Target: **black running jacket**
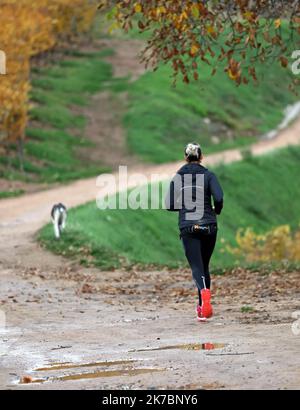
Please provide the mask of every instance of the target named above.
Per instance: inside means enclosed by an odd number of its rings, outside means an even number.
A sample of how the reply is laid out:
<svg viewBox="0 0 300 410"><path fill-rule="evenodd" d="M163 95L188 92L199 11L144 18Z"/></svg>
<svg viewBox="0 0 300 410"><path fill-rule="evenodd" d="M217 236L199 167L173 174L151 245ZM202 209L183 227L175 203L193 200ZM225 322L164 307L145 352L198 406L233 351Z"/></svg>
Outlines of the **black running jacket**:
<svg viewBox="0 0 300 410"><path fill-rule="evenodd" d="M201 225L205 225L213 223L217 223L217 216L221 213L223 206L223 191L215 174L198 163L188 163L179 169L170 184L168 192L166 197L165 204L167 210L179 212L179 228L184 228L196 224ZM213 198L214 208L212 205Z"/></svg>

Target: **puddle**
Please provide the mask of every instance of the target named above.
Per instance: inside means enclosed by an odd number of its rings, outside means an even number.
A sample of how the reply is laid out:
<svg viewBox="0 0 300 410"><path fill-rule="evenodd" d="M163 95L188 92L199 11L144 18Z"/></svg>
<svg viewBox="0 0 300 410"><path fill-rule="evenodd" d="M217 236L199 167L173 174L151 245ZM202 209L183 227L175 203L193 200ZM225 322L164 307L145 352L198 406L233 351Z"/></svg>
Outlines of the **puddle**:
<svg viewBox="0 0 300 410"><path fill-rule="evenodd" d="M151 373L163 371L167 369L147 368L135 368L137 369L116 370L102 371L90 373L82 373L70 375L61 376L57 377L53 377L38 379L33 379L30 383L40 383L60 381L82 380L86 379L105 378L109 377L128 376L132 376ZM21 382L18 384L26 384Z"/></svg>
<svg viewBox="0 0 300 410"><path fill-rule="evenodd" d="M166 368L126 368L128 369L109 370L105 370L88 373L69 374L61 376L54 376L42 378L32 379L27 383L40 383L60 381L65 381L89 379L125 376L132 376L150 373L166 371ZM82 364L78 363L65 362L53 363L46 366L35 369L34 371L39 372L75 369L98 367L104 366L107 367L118 365L124 365L131 366L139 360L120 360L118 361L106 361L86 363ZM228 345L219 343L192 343L188 344L183 344L164 346L155 348L132 350L129 352L140 352L181 349L182 350L194 350L192 351L221 349ZM18 384L27 384L21 381Z"/></svg>
<svg viewBox="0 0 300 410"><path fill-rule="evenodd" d="M87 373L71 375L64 376L56 378L55 380L63 380L61 381L76 380L86 379L97 378L113 377L122 376L132 376L162 371L166 369L144 368L139 368L141 369L135 368L137 369L125 370L117 370L103 371L92 373Z"/></svg>
<svg viewBox="0 0 300 410"><path fill-rule="evenodd" d="M57 366L57 367L66 365L70 365L73 363L71 362L49 362L47 363L46 364L47 368L49 368L49 369ZM40 369L35 369L38 370L42 370Z"/></svg>
<svg viewBox="0 0 300 410"><path fill-rule="evenodd" d="M183 344L167 346L155 348L147 349L145 349L133 350L129 352L144 352L151 351L170 350L178 349L187 350L197 350L195 351L202 350L212 350L225 348L226 344L214 343L197 343L195 344Z"/></svg>
<svg viewBox="0 0 300 410"><path fill-rule="evenodd" d="M68 369L96 367L104 366L125 365L136 363L137 360L121 360L119 361L108 361L96 362L81 364L80 363L76 364L68 362L64 363L56 363L52 364L47 367L43 367L35 369L33 370L42 372L42 371L63 370Z"/></svg>
<svg viewBox="0 0 300 410"><path fill-rule="evenodd" d="M33 370L36 372L56 371L63 370L77 369L106 366L107 367L120 365L127 368L123 369L109 370L100 370L88 373L80 372L82 373L68 374L60 376L41 377L35 379L29 376L21 379L18 384L27 384L34 383L36 384L49 382L77 380L90 379L124 376L132 376L150 373L159 372L166 370L161 368L134 368L133 365L140 360L117 360L113 361L106 361L86 363L58 362L49 364L49 365L35 369Z"/></svg>

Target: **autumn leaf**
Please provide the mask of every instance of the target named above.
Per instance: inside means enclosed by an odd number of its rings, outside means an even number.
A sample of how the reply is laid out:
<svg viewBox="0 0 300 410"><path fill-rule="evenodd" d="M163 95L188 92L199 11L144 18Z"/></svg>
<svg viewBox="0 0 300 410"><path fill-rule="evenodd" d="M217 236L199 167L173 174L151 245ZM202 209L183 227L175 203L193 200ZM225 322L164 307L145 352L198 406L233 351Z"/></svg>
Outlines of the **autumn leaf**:
<svg viewBox="0 0 300 410"><path fill-rule="evenodd" d="M156 13L158 16L162 14L165 14L167 11L165 7L163 6L161 6L156 9Z"/></svg>
<svg viewBox="0 0 300 410"><path fill-rule="evenodd" d="M196 44L192 44L190 51L190 55L195 56L198 52L200 48L198 44L194 43Z"/></svg>
<svg viewBox="0 0 300 410"><path fill-rule="evenodd" d="M206 28L208 33L212 35L215 34L215 30L213 26L209 25L211 26L209 26Z"/></svg>
<svg viewBox="0 0 300 410"><path fill-rule="evenodd" d="M277 19L274 21L274 25L277 30L281 25L281 19L279 19L281 18Z"/></svg>
<svg viewBox="0 0 300 410"><path fill-rule="evenodd" d="M199 18L200 14L199 7L198 9L197 5L193 5L191 9L191 10L193 17L198 18Z"/></svg>
<svg viewBox="0 0 300 410"><path fill-rule="evenodd" d="M230 79L237 82L240 78L241 76L240 63L236 61L233 59L231 59L229 63L229 67L227 68L227 72Z"/></svg>
<svg viewBox="0 0 300 410"><path fill-rule="evenodd" d="M280 60L282 67L286 68L288 65L288 59L286 57L282 56L281 55Z"/></svg>
<svg viewBox="0 0 300 410"><path fill-rule="evenodd" d="M253 22L254 17L254 13L248 10L249 11L246 11L243 15L243 17L247 20L251 22L252 20Z"/></svg>
<svg viewBox="0 0 300 410"><path fill-rule="evenodd" d="M134 6L134 10L137 14L138 13L142 12L142 5L140 3L136 3Z"/></svg>
<svg viewBox="0 0 300 410"><path fill-rule="evenodd" d="M184 82L188 84L190 81L188 75L184 75L183 80Z"/></svg>
<svg viewBox="0 0 300 410"><path fill-rule="evenodd" d="M228 70L228 75L231 80L237 80L238 76L239 78L240 72L236 71L233 71L230 67Z"/></svg>

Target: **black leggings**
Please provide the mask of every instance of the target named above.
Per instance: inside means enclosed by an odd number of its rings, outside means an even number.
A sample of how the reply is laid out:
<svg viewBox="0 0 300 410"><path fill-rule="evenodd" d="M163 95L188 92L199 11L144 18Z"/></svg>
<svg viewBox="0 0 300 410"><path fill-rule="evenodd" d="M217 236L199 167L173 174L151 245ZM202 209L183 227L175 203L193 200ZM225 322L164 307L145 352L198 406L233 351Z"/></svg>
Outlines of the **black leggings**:
<svg viewBox="0 0 300 410"><path fill-rule="evenodd" d="M185 254L191 268L194 281L198 289L199 301L200 306L201 304L201 290L205 288L210 289L211 283L210 275L209 270L209 263L213 252L215 247L217 235L217 227L213 226L211 233L190 233L182 235L182 241L185 252Z"/></svg>

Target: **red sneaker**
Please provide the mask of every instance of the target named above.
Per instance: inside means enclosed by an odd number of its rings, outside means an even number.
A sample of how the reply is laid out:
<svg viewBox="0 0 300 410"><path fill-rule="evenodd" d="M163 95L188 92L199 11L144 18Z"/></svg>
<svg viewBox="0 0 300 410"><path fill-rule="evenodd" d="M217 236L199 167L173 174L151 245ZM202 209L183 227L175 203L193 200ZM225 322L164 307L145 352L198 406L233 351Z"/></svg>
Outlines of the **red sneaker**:
<svg viewBox="0 0 300 410"><path fill-rule="evenodd" d="M201 291L201 295L202 301L201 312L202 316L206 318L210 318L213 314L213 311L211 303L211 293L209 289L204 289L202 290Z"/></svg>
<svg viewBox="0 0 300 410"><path fill-rule="evenodd" d="M204 322L206 321L206 317L204 317L202 313L202 309L200 305L198 304L196 309L197 319L200 322Z"/></svg>

